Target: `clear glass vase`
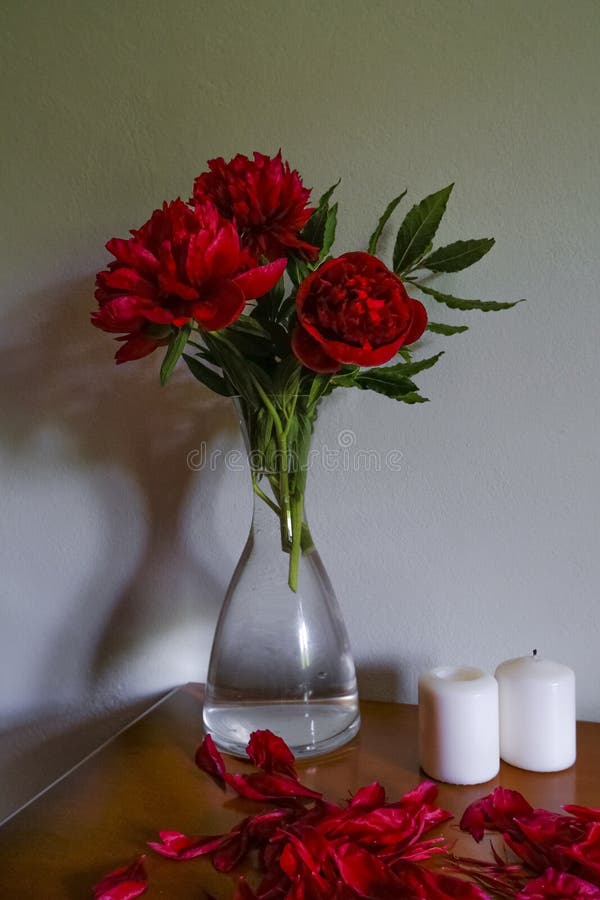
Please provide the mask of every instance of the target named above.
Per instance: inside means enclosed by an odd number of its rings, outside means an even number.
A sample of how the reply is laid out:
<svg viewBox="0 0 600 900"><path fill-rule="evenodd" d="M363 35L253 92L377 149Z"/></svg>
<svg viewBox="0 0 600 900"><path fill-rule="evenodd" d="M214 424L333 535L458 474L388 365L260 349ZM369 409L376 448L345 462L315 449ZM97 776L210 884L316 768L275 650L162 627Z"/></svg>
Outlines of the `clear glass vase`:
<svg viewBox="0 0 600 900"><path fill-rule="evenodd" d="M300 553L292 563L292 514L286 514L278 489L281 465L292 468L307 464L306 446L301 459L273 461L265 478L264 461L253 438L254 417L242 410L241 420L246 439L255 494L253 518L248 539L228 589L214 638L205 693L204 724L218 746L225 751L243 757L251 731L268 728L283 738L297 757L326 753L348 742L358 732L360 720L354 663L344 622L332 586L311 538L302 507ZM300 494L295 501L303 500L304 475Z"/></svg>

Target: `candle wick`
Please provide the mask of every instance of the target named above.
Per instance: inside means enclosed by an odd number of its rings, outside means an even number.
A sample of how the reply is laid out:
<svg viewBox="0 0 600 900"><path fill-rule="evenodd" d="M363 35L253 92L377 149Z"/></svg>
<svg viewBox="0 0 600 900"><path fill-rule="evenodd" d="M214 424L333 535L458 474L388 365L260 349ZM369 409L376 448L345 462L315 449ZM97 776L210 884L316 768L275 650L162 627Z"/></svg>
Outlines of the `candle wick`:
<svg viewBox="0 0 600 900"><path fill-rule="evenodd" d="M537 654L537 649L533 649L533 656L535 657Z"/></svg>

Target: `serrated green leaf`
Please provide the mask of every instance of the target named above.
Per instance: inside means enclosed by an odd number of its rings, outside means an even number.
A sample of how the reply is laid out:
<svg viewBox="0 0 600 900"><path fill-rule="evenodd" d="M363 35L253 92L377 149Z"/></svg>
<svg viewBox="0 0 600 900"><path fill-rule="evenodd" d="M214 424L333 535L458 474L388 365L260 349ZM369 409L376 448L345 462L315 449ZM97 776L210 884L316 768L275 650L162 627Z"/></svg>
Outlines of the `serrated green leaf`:
<svg viewBox="0 0 600 900"><path fill-rule="evenodd" d="M379 239L387 222L400 202L406 194L408 190L405 190L398 196L389 203L379 220L377 226L370 238L368 246L368 253L375 254Z"/></svg>
<svg viewBox="0 0 600 900"><path fill-rule="evenodd" d="M395 375L411 377L418 373L434 366L444 353L444 351L441 351L434 356L418 361L414 361L399 363L392 366L388 366L384 368L372 370L370 371L384 372Z"/></svg>
<svg viewBox="0 0 600 900"><path fill-rule="evenodd" d="M328 211L325 223L322 242L322 248L319 256L319 260L322 261L328 254L334 242L336 233L338 205L336 202Z"/></svg>
<svg viewBox="0 0 600 900"><path fill-rule="evenodd" d="M460 325L454 326L441 323L437 323L429 321L427 325L427 330L431 332L448 336L464 332L468 330L468 326Z"/></svg>
<svg viewBox="0 0 600 900"><path fill-rule="evenodd" d="M511 308L520 303L525 301L524 299L512 302L503 302L472 300L464 299L445 294L420 284L415 285L424 293L433 297L436 301L444 304L452 309L467 310L473 310L477 309L485 312L490 311L497 311Z"/></svg>
<svg viewBox="0 0 600 900"><path fill-rule="evenodd" d="M493 238L484 239L475 239L464 241L458 241L438 249L419 263L419 268L426 268L432 271L449 273L465 269L478 261L496 244Z"/></svg>
<svg viewBox="0 0 600 900"><path fill-rule="evenodd" d="M189 322L183 326L172 336L160 370L160 382L164 387L171 375L177 362L182 354L193 326Z"/></svg>
<svg viewBox="0 0 600 900"><path fill-rule="evenodd" d="M362 373L355 379L354 384L357 387L364 390L371 390L383 394L394 399L398 399L404 396L417 392L418 390L417 386L407 377L392 373L388 373L385 367L378 369L372 369Z"/></svg>
<svg viewBox="0 0 600 900"><path fill-rule="evenodd" d="M231 392L224 378L223 378L203 364L200 360L187 354L183 353L182 357L185 361L192 375L212 391L222 396L231 396Z"/></svg>
<svg viewBox="0 0 600 900"><path fill-rule="evenodd" d="M400 227L396 240L393 257L393 271L401 275L409 269L427 250L428 246L433 239L446 208L447 202L453 188L453 183L445 188L428 196L410 210Z"/></svg>

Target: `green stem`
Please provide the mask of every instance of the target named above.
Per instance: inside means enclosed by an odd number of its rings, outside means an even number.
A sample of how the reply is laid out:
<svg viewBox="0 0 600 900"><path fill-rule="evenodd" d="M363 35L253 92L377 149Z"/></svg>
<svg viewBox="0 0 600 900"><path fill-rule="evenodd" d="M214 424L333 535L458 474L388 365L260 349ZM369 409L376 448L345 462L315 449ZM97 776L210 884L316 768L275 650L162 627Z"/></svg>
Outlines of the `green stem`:
<svg viewBox="0 0 600 900"><path fill-rule="evenodd" d="M273 511L279 518L281 515L281 510L279 506L271 500L268 496L260 487L256 478L255 474L253 472L252 477L253 487L254 491Z"/></svg>
<svg viewBox="0 0 600 900"><path fill-rule="evenodd" d="M303 496L295 496L292 502L292 544L290 552L289 575L288 582L290 587L293 591L297 591L298 583L299 563L302 547L302 540Z"/></svg>
<svg viewBox="0 0 600 900"><path fill-rule="evenodd" d="M278 499L280 508L279 513L281 529L282 550L290 550L290 534L292 530L292 521L288 472L287 467L288 463L287 456L287 439L277 411L257 379L253 379L256 389L272 418L276 436L277 447L280 457L278 466L279 484Z"/></svg>

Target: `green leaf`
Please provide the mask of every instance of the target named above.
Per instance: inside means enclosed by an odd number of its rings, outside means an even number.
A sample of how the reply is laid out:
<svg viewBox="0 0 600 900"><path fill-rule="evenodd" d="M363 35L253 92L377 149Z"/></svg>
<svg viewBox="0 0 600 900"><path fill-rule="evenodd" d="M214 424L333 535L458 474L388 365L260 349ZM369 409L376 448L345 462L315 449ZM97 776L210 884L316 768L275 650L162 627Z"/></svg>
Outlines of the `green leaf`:
<svg viewBox="0 0 600 900"><path fill-rule="evenodd" d="M393 257L393 269L398 274L404 274L427 250L428 246L433 239L446 208L447 202L453 188L453 183L445 188L427 197L409 211L400 227L396 240Z"/></svg>
<svg viewBox="0 0 600 900"><path fill-rule="evenodd" d="M369 371L384 372L395 375L410 377L418 373L434 366L444 353L444 350L433 356L419 361L415 361L400 363L383 368Z"/></svg>
<svg viewBox="0 0 600 900"><path fill-rule="evenodd" d="M449 336L467 331L469 326L461 325L454 326L441 323L437 323L429 321L426 329L430 332Z"/></svg>
<svg viewBox="0 0 600 900"><path fill-rule="evenodd" d="M311 271L311 269L306 261L296 256L289 256L287 267L287 272L293 284L298 287Z"/></svg>
<svg viewBox="0 0 600 900"><path fill-rule="evenodd" d="M368 253L375 254L378 242L384 228L387 222L400 202L408 191L406 190L391 201L386 208L379 220L376 228L370 238L368 248Z"/></svg>
<svg viewBox="0 0 600 900"><path fill-rule="evenodd" d="M366 390L371 390L385 395L394 399L402 399L402 397L418 392L418 388L409 378L389 370L394 368L377 368L366 371L362 373L356 378L354 383L356 387Z"/></svg>
<svg viewBox="0 0 600 900"><path fill-rule="evenodd" d="M444 304L452 309L467 310L473 310L477 309L485 312L490 311L497 311L511 308L520 303L525 301L524 299L512 302L503 302L472 300L463 299L442 293L418 283L415 285L424 293L433 297L436 301Z"/></svg>
<svg viewBox="0 0 600 900"><path fill-rule="evenodd" d="M329 374L316 374L310 377L310 387L308 390L308 397L307 406L310 411L314 411L322 397L326 396L332 392L331 380L332 376Z"/></svg>
<svg viewBox="0 0 600 900"><path fill-rule="evenodd" d="M335 189L339 183L339 181L321 196L318 206L312 214L304 228L301 234L302 239L315 246L323 248L324 238L329 210L329 201Z"/></svg>
<svg viewBox="0 0 600 900"><path fill-rule="evenodd" d="M320 197L318 206L327 205L331 197L341 182L341 178L334 184Z"/></svg>
<svg viewBox="0 0 600 900"><path fill-rule="evenodd" d="M287 327L288 326L290 317L295 310L296 306L296 295L294 291L282 304L278 313L278 322Z"/></svg>
<svg viewBox="0 0 600 900"><path fill-rule="evenodd" d="M321 262L328 255L329 251L334 243L337 223L337 218L338 204L336 203L328 210L326 218L322 241L322 248L318 258Z"/></svg>
<svg viewBox="0 0 600 900"><path fill-rule="evenodd" d="M196 358L184 353L182 357L187 364L190 371L195 378L202 383L212 391L222 396L231 396L231 392L227 385L226 380L204 365L201 361Z"/></svg>
<svg viewBox="0 0 600 900"><path fill-rule="evenodd" d="M241 315L237 320L227 327L226 331L230 334L242 334L264 340L270 340L270 335L266 328L257 320L246 315Z"/></svg>
<svg viewBox="0 0 600 900"><path fill-rule="evenodd" d="M297 393L302 372L302 366L294 355L290 355L280 363L279 363L274 372L273 379L274 390L280 397L280 401L283 408L290 402Z"/></svg>
<svg viewBox="0 0 600 900"><path fill-rule="evenodd" d="M285 291L283 276L270 291L256 303L256 305L250 314L251 318L255 319L261 322L276 320L278 311L283 300Z"/></svg>
<svg viewBox="0 0 600 900"><path fill-rule="evenodd" d="M400 401L410 404L413 404L429 402L428 398L422 396L415 392L396 398Z"/></svg>
<svg viewBox="0 0 600 900"><path fill-rule="evenodd" d="M183 326L172 336L160 370L160 379L161 385L165 385L170 377L177 362L181 356L193 326L190 322Z"/></svg>
<svg viewBox="0 0 600 900"><path fill-rule="evenodd" d="M337 216L337 204L330 208L329 201L333 193L340 182L335 183L321 197L318 204L301 233L303 240L319 248L319 261L326 257L334 241ZM288 273L297 286L311 269L307 266L307 272L302 276L302 268L298 271L297 267L291 268L288 264Z"/></svg>
<svg viewBox="0 0 600 900"><path fill-rule="evenodd" d="M360 366L345 366L340 373L332 376L331 383L336 387L350 387L355 386L357 376L360 374Z"/></svg>
<svg viewBox="0 0 600 900"><path fill-rule="evenodd" d="M262 373L267 381L269 381L267 374L243 355L224 331L210 333L210 341L214 348L224 375L233 386L235 391L243 397L252 406L258 405L258 393L252 376L255 369ZM269 382L267 393L273 394L272 386Z"/></svg>
<svg viewBox="0 0 600 900"><path fill-rule="evenodd" d="M462 241L458 241L438 249L419 263L419 267L424 268L437 272L455 272L465 269L478 261L496 244L494 238L485 238Z"/></svg>
<svg viewBox="0 0 600 900"><path fill-rule="evenodd" d="M256 319L243 314L234 323L222 330L222 334L228 337L242 355L252 358L264 359L275 355L275 348L269 331Z"/></svg>

